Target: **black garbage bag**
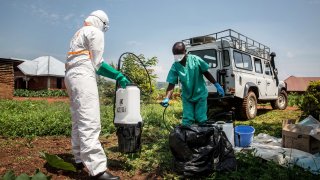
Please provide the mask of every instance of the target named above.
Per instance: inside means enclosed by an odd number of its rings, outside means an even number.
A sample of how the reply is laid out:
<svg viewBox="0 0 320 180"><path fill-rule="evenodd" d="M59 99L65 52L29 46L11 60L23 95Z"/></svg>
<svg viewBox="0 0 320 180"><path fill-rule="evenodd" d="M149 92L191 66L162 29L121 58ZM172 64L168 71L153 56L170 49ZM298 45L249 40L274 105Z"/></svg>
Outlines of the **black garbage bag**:
<svg viewBox="0 0 320 180"><path fill-rule="evenodd" d="M219 148L219 150L215 152L217 153L215 157L218 155L218 161L216 165L215 170L221 172L228 171L232 171L236 170L237 166L236 158L234 152L232 145L227 138L227 137L224 131L220 131Z"/></svg>
<svg viewBox="0 0 320 180"><path fill-rule="evenodd" d="M174 169L176 172L185 176L201 176L206 175L210 173L214 170L214 159L218 159L218 163L215 165L218 171L232 170L236 166L236 162L233 151L232 146L223 132L216 127L211 125L206 125L200 126L196 125L188 126L178 126L174 128L169 137L169 143L170 149L174 157L173 161L174 165Z"/></svg>

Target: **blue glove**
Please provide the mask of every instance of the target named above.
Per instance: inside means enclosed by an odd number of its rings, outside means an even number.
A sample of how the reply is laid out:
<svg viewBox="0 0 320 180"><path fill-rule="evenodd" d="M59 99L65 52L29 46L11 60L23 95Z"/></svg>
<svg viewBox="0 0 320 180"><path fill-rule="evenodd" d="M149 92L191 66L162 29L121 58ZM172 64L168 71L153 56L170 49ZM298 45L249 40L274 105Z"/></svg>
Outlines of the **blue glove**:
<svg viewBox="0 0 320 180"><path fill-rule="evenodd" d="M169 98L165 98L160 104L164 107L168 107L169 103Z"/></svg>
<svg viewBox="0 0 320 180"><path fill-rule="evenodd" d="M215 83L214 85L216 88L219 95L223 97L225 94L223 89L219 83Z"/></svg>

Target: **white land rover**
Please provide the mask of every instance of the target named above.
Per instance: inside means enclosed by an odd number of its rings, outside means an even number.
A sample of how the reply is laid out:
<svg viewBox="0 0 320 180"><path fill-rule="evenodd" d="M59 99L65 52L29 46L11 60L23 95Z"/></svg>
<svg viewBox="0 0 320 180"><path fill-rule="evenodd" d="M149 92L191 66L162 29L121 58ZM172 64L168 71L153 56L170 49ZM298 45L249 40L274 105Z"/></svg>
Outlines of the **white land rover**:
<svg viewBox="0 0 320 180"><path fill-rule="evenodd" d="M222 86L224 89L226 94L225 98L217 98L216 88L207 80L207 86L209 93L208 100L208 104L212 103L216 100L229 102L228 104L236 108L236 114L243 119L251 119L256 117L257 111L257 102L270 102L273 109L286 109L287 105L286 83L278 80L274 59L276 55L274 52L270 53L270 48L233 30L229 29L224 31L203 36L195 37L183 40L187 48L188 53L199 56L209 64L209 71Z"/></svg>

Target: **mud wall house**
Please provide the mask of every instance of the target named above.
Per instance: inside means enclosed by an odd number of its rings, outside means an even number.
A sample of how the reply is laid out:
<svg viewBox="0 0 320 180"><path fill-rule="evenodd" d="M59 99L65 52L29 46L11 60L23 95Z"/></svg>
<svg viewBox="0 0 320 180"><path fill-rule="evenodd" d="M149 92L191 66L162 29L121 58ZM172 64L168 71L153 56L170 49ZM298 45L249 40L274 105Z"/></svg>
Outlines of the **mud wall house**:
<svg viewBox="0 0 320 180"><path fill-rule="evenodd" d="M0 99L12 99L14 94L14 70L19 64L23 63L24 60L15 58L0 58Z"/></svg>
<svg viewBox="0 0 320 180"><path fill-rule="evenodd" d="M299 77L291 76L284 80L287 85L287 90L288 92L302 94L307 90L308 86L311 81L319 81L320 79L320 77Z"/></svg>
<svg viewBox="0 0 320 180"><path fill-rule="evenodd" d="M41 90L50 89L66 89L64 82L65 71L65 67L64 63L51 56L42 56L33 60L24 62L18 66L15 72L15 89Z"/></svg>

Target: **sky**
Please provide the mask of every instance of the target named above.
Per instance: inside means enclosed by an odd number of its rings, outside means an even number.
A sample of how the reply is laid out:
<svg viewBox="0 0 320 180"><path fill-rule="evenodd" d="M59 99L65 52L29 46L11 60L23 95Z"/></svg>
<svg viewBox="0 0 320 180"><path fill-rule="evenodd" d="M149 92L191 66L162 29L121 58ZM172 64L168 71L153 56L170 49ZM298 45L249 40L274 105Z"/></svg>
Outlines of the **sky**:
<svg viewBox="0 0 320 180"><path fill-rule="evenodd" d="M103 57L107 63L116 62L121 54L128 51L137 54L143 54L148 58L156 56L160 62L154 68L158 76L158 81L164 81L173 61L171 49L174 42L191 37L204 35L227 29L232 29L268 46L277 54L276 61L280 79L284 79L291 75L298 76L320 76L320 0L231 0L225 1L205 0L94 0L0 0L0 57L12 57L32 60L40 56L50 55L64 62L69 48L70 39L73 35L82 25L84 20L92 11L100 9L105 11L108 15L110 20L110 29L105 34L105 52Z"/></svg>

